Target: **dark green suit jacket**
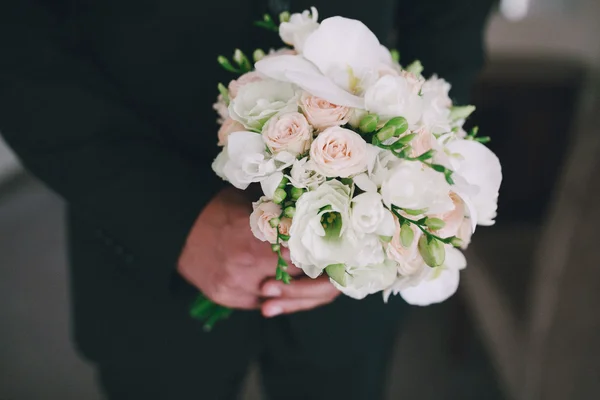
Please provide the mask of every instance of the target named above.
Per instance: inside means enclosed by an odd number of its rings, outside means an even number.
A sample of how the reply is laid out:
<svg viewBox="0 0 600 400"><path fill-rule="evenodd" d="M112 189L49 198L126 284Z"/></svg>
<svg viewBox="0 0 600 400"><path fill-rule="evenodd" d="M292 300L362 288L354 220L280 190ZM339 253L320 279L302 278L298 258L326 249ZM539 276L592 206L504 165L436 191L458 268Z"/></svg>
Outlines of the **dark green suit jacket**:
<svg viewBox="0 0 600 400"><path fill-rule="evenodd" d="M215 114L212 108L218 82L226 83L233 77L216 65L217 54L230 54L238 47L248 51L277 45L278 37L251 25L276 2L263 0L2 0L0 10L0 131L28 169L67 201L70 215L72 280L76 340L83 352L96 360L125 346L144 348L139 333L181 320L195 291L176 274L175 265L189 229L203 207L223 185L209 167L217 152ZM468 99L469 87L483 62L482 30L493 0L327 0L303 1L290 1L293 12L317 5L322 18L336 14L363 20L385 43L399 49L404 64L420 58L427 74L436 73L453 83L452 96L461 104Z"/></svg>

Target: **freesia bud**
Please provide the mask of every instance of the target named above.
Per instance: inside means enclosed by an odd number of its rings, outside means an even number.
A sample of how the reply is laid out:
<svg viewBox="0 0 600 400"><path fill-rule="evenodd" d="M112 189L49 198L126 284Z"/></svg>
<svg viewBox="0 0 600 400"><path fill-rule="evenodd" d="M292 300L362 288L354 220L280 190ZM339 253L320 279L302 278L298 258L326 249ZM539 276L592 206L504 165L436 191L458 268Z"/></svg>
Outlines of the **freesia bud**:
<svg viewBox="0 0 600 400"><path fill-rule="evenodd" d="M281 181L278 187L284 189L287 185L289 183L289 179L288 178L284 176Z"/></svg>
<svg viewBox="0 0 600 400"><path fill-rule="evenodd" d="M408 128L408 124L407 120L403 117L397 117L390 119L385 125L385 127L393 127L395 131L394 132L394 136L399 136L405 132Z"/></svg>
<svg viewBox="0 0 600 400"><path fill-rule="evenodd" d="M422 71L423 73L424 68L420 61L419 60L415 60L415 61L405 68L405 70L416 75L421 75Z"/></svg>
<svg viewBox="0 0 600 400"><path fill-rule="evenodd" d="M273 196L273 202L276 204L280 204L284 201L287 196L287 194L285 190L281 188L277 188Z"/></svg>
<svg viewBox="0 0 600 400"><path fill-rule="evenodd" d="M382 142L383 142L393 137L395 133L395 128L390 126L386 126L377 133L377 139Z"/></svg>
<svg viewBox="0 0 600 400"><path fill-rule="evenodd" d="M290 13L291 12L285 11L283 12L281 12L279 16L280 23L288 22L289 21L291 16Z"/></svg>
<svg viewBox="0 0 600 400"><path fill-rule="evenodd" d="M272 218L269 222L269 223L272 228L276 228L278 227L280 223L280 219L278 218Z"/></svg>
<svg viewBox="0 0 600 400"><path fill-rule="evenodd" d="M419 240L418 246L419 252L427 265L433 268L441 266L445 260L445 250L443 244L438 240L433 238L426 235L423 235Z"/></svg>
<svg viewBox="0 0 600 400"><path fill-rule="evenodd" d="M468 105L466 106L453 106L451 109L450 115L450 119L453 121L462 120L467 118L475 111L476 107L472 105Z"/></svg>
<svg viewBox="0 0 600 400"><path fill-rule="evenodd" d="M459 248L463 246L464 242L463 240L455 236L451 238L450 243L453 246Z"/></svg>
<svg viewBox="0 0 600 400"><path fill-rule="evenodd" d="M333 264L326 267L325 270L329 277L341 286L344 287L346 284L346 272L344 264Z"/></svg>
<svg viewBox="0 0 600 400"><path fill-rule="evenodd" d="M281 247L279 244L273 244L271 245L272 249L273 252L277 252L280 251Z"/></svg>
<svg viewBox="0 0 600 400"><path fill-rule="evenodd" d="M401 243L403 247L408 248L412 245L414 238L414 232L410 225L405 223L401 227L400 233L400 237Z"/></svg>
<svg viewBox="0 0 600 400"><path fill-rule="evenodd" d="M372 114L367 114L366 116L361 119L359 124L359 128L362 133L370 133L376 130L377 128L377 124L379 123L379 119L378 115Z"/></svg>
<svg viewBox="0 0 600 400"><path fill-rule="evenodd" d="M425 220L425 225L429 228L435 231L438 230L442 229L446 225L444 221L438 218L427 218L426 222Z"/></svg>
<svg viewBox="0 0 600 400"><path fill-rule="evenodd" d="M292 187L290 191L291 198L294 200L297 200L304 194L305 190L301 188L293 187Z"/></svg>
<svg viewBox="0 0 600 400"><path fill-rule="evenodd" d="M284 216L288 217L289 218L293 218L295 214L296 210L295 207L291 206L284 208Z"/></svg>
<svg viewBox="0 0 600 400"><path fill-rule="evenodd" d="M264 58L266 54L265 53L262 49L256 49L253 53L253 59L256 63L257 62Z"/></svg>

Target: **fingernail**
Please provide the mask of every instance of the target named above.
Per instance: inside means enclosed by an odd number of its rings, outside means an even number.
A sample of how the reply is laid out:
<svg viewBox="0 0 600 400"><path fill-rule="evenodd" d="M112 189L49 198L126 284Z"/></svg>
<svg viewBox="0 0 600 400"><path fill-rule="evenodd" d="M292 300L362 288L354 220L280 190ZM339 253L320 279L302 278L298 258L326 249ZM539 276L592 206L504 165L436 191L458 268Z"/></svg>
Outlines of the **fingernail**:
<svg viewBox="0 0 600 400"><path fill-rule="evenodd" d="M277 306L270 306L272 307L268 307L265 311L265 316L268 317L273 317L278 315L282 313L283 311L281 307Z"/></svg>
<svg viewBox="0 0 600 400"><path fill-rule="evenodd" d="M272 297L282 296L281 295L282 293L281 288L275 285L270 285L265 287L263 292L265 296Z"/></svg>

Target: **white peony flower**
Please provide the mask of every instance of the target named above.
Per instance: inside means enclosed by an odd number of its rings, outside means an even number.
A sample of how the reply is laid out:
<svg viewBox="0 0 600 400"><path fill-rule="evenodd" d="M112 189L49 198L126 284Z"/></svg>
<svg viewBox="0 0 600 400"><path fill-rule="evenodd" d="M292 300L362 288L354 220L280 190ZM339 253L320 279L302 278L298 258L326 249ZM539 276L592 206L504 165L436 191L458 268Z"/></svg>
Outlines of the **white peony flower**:
<svg viewBox="0 0 600 400"><path fill-rule="evenodd" d="M441 78L434 76L424 83L422 89L422 97L424 106L422 115L421 124L427 128L431 133L439 134L448 132L452 129L450 115L450 110L452 106L452 102L449 96L450 84Z"/></svg>
<svg viewBox="0 0 600 400"><path fill-rule="evenodd" d="M354 267L346 268L343 285L337 282L333 279L331 281L336 288L346 295L359 300L364 298L368 295L379 292L387 288L393 284L396 278L396 269L394 263L389 261L385 261L381 263L360 268Z"/></svg>
<svg viewBox="0 0 600 400"><path fill-rule="evenodd" d="M340 177L345 178L366 171L370 157L370 151L369 146L361 136L353 131L339 127L331 127L320 133L311 145L310 154L310 159L314 164L316 171L328 177Z"/></svg>
<svg viewBox="0 0 600 400"><path fill-rule="evenodd" d="M292 82L314 96L324 99L335 105L364 109L364 99L359 96L370 84L371 80L376 77L382 65L392 65L389 51L380 44L376 36L360 21L339 17L325 19L319 26L306 40L303 47L303 56L279 56L261 60L256 65L256 69L264 75L281 81Z"/></svg>
<svg viewBox="0 0 600 400"><path fill-rule="evenodd" d="M450 246L446 246L446 256L444 265L435 268L425 267L427 273L419 283L413 286L400 289L399 292L402 298L408 303L412 305L425 306L437 303L443 302L454 294L458 288L460 277L460 271L466 267L466 260L461 251Z"/></svg>
<svg viewBox="0 0 600 400"><path fill-rule="evenodd" d="M288 177L293 186L300 188L311 190L316 190L326 179L326 177L315 170L312 162L306 157L300 160L294 160L294 162Z"/></svg>
<svg viewBox="0 0 600 400"><path fill-rule="evenodd" d="M279 218L282 212L281 206L276 204L264 197L257 202L253 202L253 211L250 216L250 223L251 231L257 239L264 242L275 243L277 242L277 227L271 226L270 221L275 218Z"/></svg>
<svg viewBox="0 0 600 400"><path fill-rule="evenodd" d="M263 126L262 134L264 141L271 152L275 154L284 151L296 155L304 153L309 149L312 138L312 128L302 113L294 112L275 115Z"/></svg>
<svg viewBox="0 0 600 400"><path fill-rule="evenodd" d="M279 27L279 34L283 42L294 47L297 52L302 53L305 42L308 36L314 32L319 27L318 18L318 13L315 7L311 7L311 10L306 10L301 13L295 13L291 15L289 21L281 23Z"/></svg>
<svg viewBox="0 0 600 400"><path fill-rule="evenodd" d="M248 129L256 131L260 131L265 123L275 114L289 112L297 111L297 102L299 94L292 84L270 80L263 80L261 81L248 83L239 88L238 94L231 102L229 106L229 111L231 118L241 123Z"/></svg>
<svg viewBox="0 0 600 400"><path fill-rule="evenodd" d="M315 190L302 195L296 204L296 211L290 230L290 239L288 243L293 264L302 270L313 279L319 276L326 267L333 264L343 264L354 259L357 247L357 241L352 231L349 210L350 212L351 189L337 180L331 180L325 182Z"/></svg>
<svg viewBox="0 0 600 400"><path fill-rule="evenodd" d="M457 178L462 178L471 185L475 186L477 190L472 194L465 196L459 192L463 200L472 202L476 210L477 218L476 222L480 225L493 225L496 214L498 196L502 178L502 174L500 162L494 153L482 144L476 141L459 139L450 142L446 146L448 151L451 155L451 162Z"/></svg>
<svg viewBox="0 0 600 400"><path fill-rule="evenodd" d="M450 187L446 181L444 175L424 166L420 163L407 161L400 164L395 167L387 178L382 184L381 191L384 203L390 208L392 204L398 207L413 210L425 210L429 214L436 214L446 212L453 209L454 205L450 196Z"/></svg>
<svg viewBox="0 0 600 400"><path fill-rule="evenodd" d="M377 114L384 119L388 119L400 116L404 117L410 125L414 125L418 122L422 115L423 109L423 99L418 95L422 85L419 80L409 78L404 74L398 76L386 75L377 80L375 84L368 88L365 94L365 109L370 112Z"/></svg>
<svg viewBox="0 0 600 400"><path fill-rule="evenodd" d="M323 130L329 127L345 125L348 122L350 110L348 107L340 106L331 103L326 100L316 97L304 92L301 97L300 102L300 106L309 123L317 130Z"/></svg>
<svg viewBox="0 0 600 400"><path fill-rule="evenodd" d="M354 230L360 234L374 234L385 237L392 237L395 230L394 218L390 211L383 206L381 195L376 192L366 192L357 196L352 199L352 210L351 219Z"/></svg>
<svg viewBox="0 0 600 400"><path fill-rule="evenodd" d="M213 168L218 175L224 177L234 186L239 189L246 189L250 183L268 181L271 189L266 190L266 192L274 192L277 186L283 177L282 171L291 165L295 159L294 155L284 152L279 153L271 157L266 152L266 148L261 135L252 132L243 131L230 134L228 138L228 144L217 158L213 164ZM278 182L274 185L275 189L272 189L273 181Z"/></svg>

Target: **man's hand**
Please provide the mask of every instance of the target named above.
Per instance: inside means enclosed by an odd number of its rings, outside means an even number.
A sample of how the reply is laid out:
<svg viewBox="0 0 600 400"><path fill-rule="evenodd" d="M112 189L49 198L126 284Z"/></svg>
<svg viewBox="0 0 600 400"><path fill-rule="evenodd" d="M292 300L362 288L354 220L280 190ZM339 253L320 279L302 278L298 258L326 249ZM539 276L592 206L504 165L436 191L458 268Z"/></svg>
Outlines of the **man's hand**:
<svg viewBox="0 0 600 400"><path fill-rule="evenodd" d="M278 256L272 252L270 244L257 240L250 231L249 218L251 211L250 203L241 192L233 189L226 189L214 198L204 209L194 224L178 263L178 272L206 296L215 302L226 307L242 309L256 309L262 306L262 311L265 316L270 316L310 309L331 302L339 293L324 276L315 280L304 277L293 280L289 286L274 280ZM290 266L289 271L292 276L303 276L302 271L293 267L289 261L289 253L284 249L284 257L288 259ZM263 302L264 297L270 298Z"/></svg>

